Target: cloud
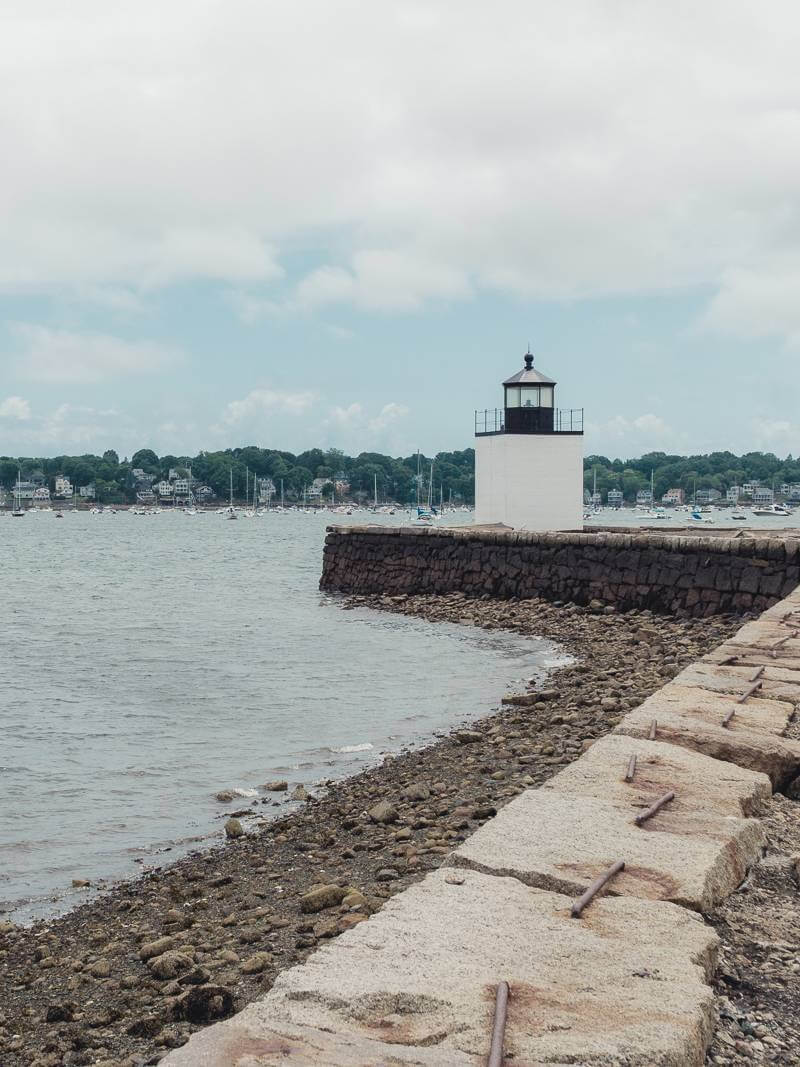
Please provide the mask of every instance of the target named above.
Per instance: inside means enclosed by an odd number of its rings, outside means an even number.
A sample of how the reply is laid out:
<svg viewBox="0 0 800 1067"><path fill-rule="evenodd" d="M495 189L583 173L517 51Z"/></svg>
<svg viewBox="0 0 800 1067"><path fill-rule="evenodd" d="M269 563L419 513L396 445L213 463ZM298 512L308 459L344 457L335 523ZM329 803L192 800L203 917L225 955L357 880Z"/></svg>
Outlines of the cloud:
<svg viewBox="0 0 800 1067"><path fill-rule="evenodd" d="M0 285L8 287L108 286L137 291L203 278L245 291L240 313L256 317L284 308L313 310L348 303L365 310L414 312L431 300L463 300L485 288L533 299L570 299L702 285L721 292L710 319L734 331L754 327L736 308L735 293L745 291L765 311L772 297L752 292L759 276L769 288L786 283L778 264L797 238L799 152L794 38L800 16L790 0L775 0L767 20L745 0L679 6L599 3L585 0L555 6L505 0L501 13L476 0L455 6L302 0L278 6L244 2L232 21L226 5L139 0L134 18L95 0L60 6L6 0L0 47L4 222L0 258ZM307 267L297 288L279 296L283 258L296 252L324 265ZM796 333L794 315L774 328Z"/></svg>
<svg viewBox="0 0 800 1067"><path fill-rule="evenodd" d="M393 422L408 415L410 410L403 405L392 402L383 406L379 415L369 421L368 426L371 431L376 432L384 430Z"/></svg>
<svg viewBox="0 0 800 1067"><path fill-rule="evenodd" d="M353 402L345 406L335 406L330 409L321 429L323 436L338 447L343 446L359 451L364 449L366 441L372 447L396 448L399 444L392 432L396 424L410 413L408 407L395 402L385 403L376 415L370 415L361 403Z"/></svg>
<svg viewBox="0 0 800 1067"><path fill-rule="evenodd" d="M800 425L785 419L779 419L760 416L751 420L751 432L757 448L773 452L780 456L790 453L796 456L800 451Z"/></svg>
<svg viewBox="0 0 800 1067"><path fill-rule="evenodd" d="M731 268L724 273L719 291L713 298L697 324L700 330L748 339L772 337L782 338L792 347L800 346L800 256L780 256L776 262L766 262L754 267Z"/></svg>
<svg viewBox="0 0 800 1067"><path fill-rule="evenodd" d="M314 404L314 394L310 392L283 392L265 389L255 389L242 399L229 402L222 415L222 421L228 426L235 426L259 416L278 412L295 416L305 414Z"/></svg>
<svg viewBox="0 0 800 1067"><path fill-rule="evenodd" d="M102 452L106 448L136 447L142 436L133 420L114 409L103 409L90 406L64 403L43 414L30 412L12 425L0 422L0 450L10 455L33 454L57 454L64 451L74 450ZM0 408L1 415L5 402Z"/></svg>
<svg viewBox="0 0 800 1067"><path fill-rule="evenodd" d="M617 414L604 422L587 422L585 429L587 442L586 447L587 454L612 452L616 449L623 449L626 455L631 456L654 450L678 451L684 442L684 435L680 435L661 417L651 412L632 417Z"/></svg>
<svg viewBox="0 0 800 1067"><path fill-rule="evenodd" d="M23 350L16 360L16 369L20 377L47 384L89 384L117 378L121 375L146 373L165 368L180 358L179 353L163 344L146 341L130 341L106 334L52 329L28 323L14 323L11 330L21 344Z"/></svg>
<svg viewBox="0 0 800 1067"><path fill-rule="evenodd" d="M18 396L9 396L0 403L0 418L14 419L20 421L25 421L31 419L31 410L29 402L23 398Z"/></svg>
<svg viewBox="0 0 800 1067"><path fill-rule="evenodd" d="M361 425L363 421L363 409L359 403L355 402L346 407L335 406L331 409L327 420L327 424L331 424L341 428L350 428Z"/></svg>

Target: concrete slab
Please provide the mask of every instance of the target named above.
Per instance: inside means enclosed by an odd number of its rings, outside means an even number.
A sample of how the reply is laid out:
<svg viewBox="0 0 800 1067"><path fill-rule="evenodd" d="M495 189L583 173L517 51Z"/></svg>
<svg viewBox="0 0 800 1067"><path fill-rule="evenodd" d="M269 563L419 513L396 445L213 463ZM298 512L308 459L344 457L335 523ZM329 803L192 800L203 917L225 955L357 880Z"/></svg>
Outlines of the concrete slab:
<svg viewBox="0 0 800 1067"><path fill-rule="evenodd" d="M163 1067L320 1067L372 1067L407 1064L484 1067L489 1047L496 985L504 979L511 987L504 1049L509 1063L681 1067L701 1065L713 1018L713 996L705 983L714 966L717 940L714 932L684 908L627 898L597 898L579 921L569 917L570 898L532 889L513 879L489 877L470 871L439 870L387 903L382 911L311 956L306 964L279 975L270 993L231 1021L211 1027L162 1060Z"/></svg>
<svg viewBox="0 0 800 1067"><path fill-rule="evenodd" d="M767 774L776 790L782 788L795 777L800 769L800 743L782 737L795 710L792 704L765 698L752 700L737 706L727 695L693 687L685 687L672 683L651 696L640 706L627 714L615 729L614 733L647 738L653 719L657 721L657 739L685 747L712 757ZM732 706L737 709L727 729L721 723Z"/></svg>
<svg viewBox="0 0 800 1067"><path fill-rule="evenodd" d="M665 808L640 828L633 820L639 809L630 804L619 807L612 801L552 790L530 790L516 798L449 856L445 863L502 876L513 876L532 886L577 896L617 860L624 860L627 868L608 886L611 894L674 902L704 912L729 895L742 882L749 867L760 857L765 835L759 821L699 813L691 816Z"/></svg>
<svg viewBox="0 0 800 1067"><path fill-rule="evenodd" d="M675 684L687 687L697 687L731 695L734 699L738 696L743 695L750 687L756 670L752 666L726 665L699 662L690 665L672 680ZM762 685L748 700L753 701L766 697L791 703L796 707L800 702L800 672L787 671L783 668L767 665L758 679Z"/></svg>
<svg viewBox="0 0 800 1067"><path fill-rule="evenodd" d="M715 815L726 817L752 816L762 813L772 793L769 777L668 743L638 739L630 736L611 734L596 741L583 756L544 784L541 788L589 796L613 803L620 810L635 814L649 806L667 791L673 790L677 796L668 809L670 816L681 815L694 819ZM638 757L633 781L625 782L625 776L631 755Z"/></svg>
<svg viewBox="0 0 800 1067"><path fill-rule="evenodd" d="M700 662L704 662L722 665L733 661L740 666L748 666L752 669L768 664L793 673L800 678L800 655L789 653L783 648L774 650L774 655L769 650L756 646L739 644L731 640L719 646L704 656Z"/></svg>

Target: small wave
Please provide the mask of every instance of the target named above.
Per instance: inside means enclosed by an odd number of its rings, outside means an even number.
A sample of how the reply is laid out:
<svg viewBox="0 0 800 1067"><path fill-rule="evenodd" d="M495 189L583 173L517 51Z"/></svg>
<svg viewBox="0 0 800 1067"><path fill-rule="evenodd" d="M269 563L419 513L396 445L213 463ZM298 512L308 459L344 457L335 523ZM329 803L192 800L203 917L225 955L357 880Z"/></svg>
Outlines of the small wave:
<svg viewBox="0 0 800 1067"><path fill-rule="evenodd" d="M329 751L333 753L342 754L360 752L371 750L374 748L373 744L368 742L363 743L330 748Z"/></svg>

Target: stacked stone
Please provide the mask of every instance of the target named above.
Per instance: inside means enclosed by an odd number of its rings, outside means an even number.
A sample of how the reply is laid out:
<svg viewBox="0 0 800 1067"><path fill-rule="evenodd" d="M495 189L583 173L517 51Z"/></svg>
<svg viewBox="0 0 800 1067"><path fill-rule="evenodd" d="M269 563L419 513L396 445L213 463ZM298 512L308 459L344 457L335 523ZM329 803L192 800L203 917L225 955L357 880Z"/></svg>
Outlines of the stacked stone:
<svg viewBox="0 0 800 1067"><path fill-rule="evenodd" d="M800 581L799 540L788 538L674 536L644 533L535 533L499 529L331 527L326 538L321 589L363 595L462 592L469 596L540 598L588 604L594 601L623 610L644 608L684 616L705 617L722 612L762 612L787 595Z"/></svg>

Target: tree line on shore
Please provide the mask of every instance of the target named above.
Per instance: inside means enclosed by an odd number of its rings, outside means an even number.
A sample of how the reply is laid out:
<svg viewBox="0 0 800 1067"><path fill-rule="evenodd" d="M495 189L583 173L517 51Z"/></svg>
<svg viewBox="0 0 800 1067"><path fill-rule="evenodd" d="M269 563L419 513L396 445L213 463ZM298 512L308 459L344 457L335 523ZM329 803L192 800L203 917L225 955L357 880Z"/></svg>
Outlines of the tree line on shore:
<svg viewBox="0 0 800 1067"><path fill-rule="evenodd" d="M12 489L19 470L23 480L39 480L53 492L56 476L66 476L75 488L93 484L97 500L109 503L133 502L136 498L137 485L133 472L138 469L156 481L168 479L171 470L184 477L190 473L195 485L208 485L217 497L227 499L232 471L234 496L244 498L248 483L252 492L253 477L270 478L279 492L282 484L286 500L300 500L315 481L323 483L323 495L329 500L335 482L347 487L346 495L353 499L372 499L376 488L380 499L405 503L416 499L418 455L396 458L369 451L352 457L337 449L312 448L297 455L286 451L249 446L213 452L202 451L194 456L158 455L150 449L141 449L122 461L113 449L101 455L57 456L48 458L0 457L0 486ZM427 498L431 461L434 460L433 497L468 504L474 500L474 449L467 449L419 457L424 493Z"/></svg>
<svg viewBox="0 0 800 1067"><path fill-rule="evenodd" d="M328 487L336 481L348 485L347 495L355 500L372 498L377 481L378 498L405 503L415 499L418 464L417 454L397 458L369 451L352 457L337 449L313 448L296 455L286 451L249 446L213 452L200 451L196 456L158 455L150 449L142 449L122 461L113 449L98 455L39 457L0 457L0 485L11 490L20 471L23 480L37 479L54 491L55 476L64 475L76 487L93 484L98 499L111 503L136 500L136 484L132 471L140 469L155 480L167 479L171 470L191 474L196 483L208 485L219 498L227 498L232 470L235 497L243 498L249 477L271 478L277 489L282 481L287 500L299 500L314 481L322 479ZM604 497L609 489L621 489L627 502L635 499L638 489L649 488L652 473L656 499L672 488L726 490L731 486L755 481L763 485L800 483L800 457L780 459L771 453L751 452L739 456L727 451L689 457L653 451L635 459L613 459L595 454L584 459L584 486L591 490L595 484ZM433 497L461 503L474 502L474 448L430 456L420 455L424 495L427 491L430 463L434 459Z"/></svg>
<svg viewBox="0 0 800 1067"><path fill-rule="evenodd" d="M688 497L695 489L715 489L724 495L728 488L755 482L768 487L800 483L800 457L796 461L791 454L782 460L771 453L750 452L740 456L724 451L703 455L683 456L657 452L648 453L636 459L613 460L601 455L591 455L584 459L584 488L592 490L596 481L597 490L604 498L609 489L622 490L626 501L634 501L639 490L650 488L652 474L655 499L660 499L669 489L683 489Z"/></svg>

